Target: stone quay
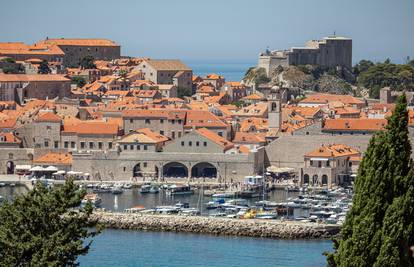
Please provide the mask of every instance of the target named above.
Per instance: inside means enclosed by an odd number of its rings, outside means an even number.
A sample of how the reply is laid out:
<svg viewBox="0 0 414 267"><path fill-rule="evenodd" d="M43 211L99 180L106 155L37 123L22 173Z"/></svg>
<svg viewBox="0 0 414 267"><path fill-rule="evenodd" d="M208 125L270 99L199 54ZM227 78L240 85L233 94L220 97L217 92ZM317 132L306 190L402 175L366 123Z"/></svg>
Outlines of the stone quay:
<svg viewBox="0 0 414 267"><path fill-rule="evenodd" d="M150 231L185 232L192 233L231 236L237 236L256 237L280 239L318 239L331 238L340 232L340 225L333 225L287 221L273 220L245 219L237 219L210 217L196 216L163 215L156 215L121 213L99 212L94 212L91 216L91 220L96 221L105 228L124 229Z"/></svg>

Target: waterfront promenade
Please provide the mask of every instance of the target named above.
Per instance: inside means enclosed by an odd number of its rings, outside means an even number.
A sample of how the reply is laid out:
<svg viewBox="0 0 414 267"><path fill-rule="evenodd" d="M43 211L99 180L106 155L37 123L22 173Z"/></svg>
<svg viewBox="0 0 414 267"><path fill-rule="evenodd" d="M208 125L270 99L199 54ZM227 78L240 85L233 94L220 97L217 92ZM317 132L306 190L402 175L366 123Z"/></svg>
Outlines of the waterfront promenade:
<svg viewBox="0 0 414 267"><path fill-rule="evenodd" d="M114 213L97 211L92 214L91 220L96 220L102 225L107 228L152 231L183 232L205 234L235 236L262 237L266 238L287 239L314 239L329 238L339 233L340 225L334 225L288 221L274 220L244 219L237 219L195 216L163 215L132 214L120 213Z"/></svg>

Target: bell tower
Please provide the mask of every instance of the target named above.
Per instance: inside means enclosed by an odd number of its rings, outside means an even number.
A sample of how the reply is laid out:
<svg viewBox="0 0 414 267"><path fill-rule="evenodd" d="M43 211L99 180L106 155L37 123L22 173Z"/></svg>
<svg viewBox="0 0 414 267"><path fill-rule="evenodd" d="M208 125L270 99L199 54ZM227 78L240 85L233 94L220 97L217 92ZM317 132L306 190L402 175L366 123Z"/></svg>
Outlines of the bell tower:
<svg viewBox="0 0 414 267"><path fill-rule="evenodd" d="M269 131L273 131L278 130L281 128L282 121L281 100L281 96L279 90L275 89L272 88L269 93L268 96L267 100L268 104L268 119Z"/></svg>

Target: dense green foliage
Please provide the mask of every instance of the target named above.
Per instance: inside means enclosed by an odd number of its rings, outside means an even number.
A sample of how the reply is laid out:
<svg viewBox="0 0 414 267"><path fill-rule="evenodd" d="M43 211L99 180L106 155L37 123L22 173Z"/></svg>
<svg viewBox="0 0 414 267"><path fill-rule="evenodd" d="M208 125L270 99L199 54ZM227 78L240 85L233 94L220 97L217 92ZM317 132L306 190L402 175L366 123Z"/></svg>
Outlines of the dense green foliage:
<svg viewBox="0 0 414 267"><path fill-rule="evenodd" d="M190 88L178 87L177 90L177 94L178 98L182 98L187 97L192 95L192 89Z"/></svg>
<svg viewBox="0 0 414 267"><path fill-rule="evenodd" d="M96 65L94 63L94 57L92 56L85 56L80 62L80 67L82 67L84 69L95 69L96 67Z"/></svg>
<svg viewBox="0 0 414 267"><path fill-rule="evenodd" d="M93 208L90 203L77 210L86 192L74 184L72 180L68 180L63 187L49 189L39 183L27 194L18 196L12 203L6 203L0 207L0 266L76 266L77 256L87 254L92 241L85 243L85 239L95 236L97 232L87 230L96 225L88 220Z"/></svg>
<svg viewBox="0 0 414 267"><path fill-rule="evenodd" d="M411 147L408 135L408 115L405 94L399 100L393 115L389 118L386 130L373 136L358 171L355 186L355 194L353 200L353 205L342 228L340 238L334 242L335 253L328 254L328 266L414 266L414 260L410 252L410 245L414 243L414 167L410 159Z"/></svg>
<svg viewBox="0 0 414 267"><path fill-rule="evenodd" d="M2 58L1 61L7 63L15 63L15 60L13 58L9 58L7 56L6 58Z"/></svg>
<svg viewBox="0 0 414 267"><path fill-rule="evenodd" d="M78 76L74 76L71 78L71 82L76 84L77 86L77 87L81 88L82 87L86 84L86 80L82 77Z"/></svg>
<svg viewBox="0 0 414 267"><path fill-rule="evenodd" d="M39 74L49 74L51 71L48 65L48 62L45 60L44 60L40 63L38 71Z"/></svg>
<svg viewBox="0 0 414 267"><path fill-rule="evenodd" d="M400 91L405 90L414 90L414 69L412 66L403 64L394 64L387 60L383 63L371 64L368 62L360 62L354 69L358 70L358 84L369 89L369 93L371 97L375 98L379 98L379 90L384 87L389 86L392 90L396 90Z"/></svg>

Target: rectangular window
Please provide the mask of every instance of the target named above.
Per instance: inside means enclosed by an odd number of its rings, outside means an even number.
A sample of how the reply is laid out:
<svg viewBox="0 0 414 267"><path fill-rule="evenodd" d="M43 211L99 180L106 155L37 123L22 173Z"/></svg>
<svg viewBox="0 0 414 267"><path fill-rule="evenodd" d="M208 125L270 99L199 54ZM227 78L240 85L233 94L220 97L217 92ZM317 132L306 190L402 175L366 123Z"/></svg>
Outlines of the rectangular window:
<svg viewBox="0 0 414 267"><path fill-rule="evenodd" d="M164 135L164 131L162 130L160 130L160 134L163 135Z"/></svg>
<svg viewBox="0 0 414 267"><path fill-rule="evenodd" d="M164 119L160 119L160 123L163 124L164 123Z"/></svg>
<svg viewBox="0 0 414 267"><path fill-rule="evenodd" d="M144 145L144 150L148 150L148 146L146 145Z"/></svg>
<svg viewBox="0 0 414 267"><path fill-rule="evenodd" d="M70 142L66 141L64 143L64 148L68 148L69 147L69 143Z"/></svg>
<svg viewBox="0 0 414 267"><path fill-rule="evenodd" d="M184 146L185 142L183 140L181 143L181 146Z"/></svg>
<svg viewBox="0 0 414 267"><path fill-rule="evenodd" d="M98 142L98 148L101 149L103 148L103 143L102 142Z"/></svg>
<svg viewBox="0 0 414 267"><path fill-rule="evenodd" d="M49 147L49 141L45 141L45 147Z"/></svg>
<svg viewBox="0 0 414 267"><path fill-rule="evenodd" d="M133 123L133 119L128 120L131 122L129 123Z"/></svg>
<svg viewBox="0 0 414 267"><path fill-rule="evenodd" d="M94 148L94 142L89 142L89 148L92 149Z"/></svg>
<svg viewBox="0 0 414 267"><path fill-rule="evenodd" d="M51 130L51 126L49 125L47 125L46 128L47 130Z"/></svg>
<svg viewBox="0 0 414 267"><path fill-rule="evenodd" d="M124 145L124 150L127 150L127 145Z"/></svg>
<svg viewBox="0 0 414 267"><path fill-rule="evenodd" d="M141 146L139 145L137 145L137 150L140 150L141 148Z"/></svg>
<svg viewBox="0 0 414 267"><path fill-rule="evenodd" d="M56 141L54 143L54 148L58 148L59 147L59 143L60 142Z"/></svg>
<svg viewBox="0 0 414 267"><path fill-rule="evenodd" d="M171 131L172 139L175 139L175 132L173 131Z"/></svg>
<svg viewBox="0 0 414 267"><path fill-rule="evenodd" d="M85 147L85 142L80 142L81 148L82 149L86 148Z"/></svg>
<svg viewBox="0 0 414 267"><path fill-rule="evenodd" d="M198 147L200 145L199 141L196 141L196 146Z"/></svg>
<svg viewBox="0 0 414 267"><path fill-rule="evenodd" d="M192 146L192 141L189 141L188 145L191 146Z"/></svg>
<svg viewBox="0 0 414 267"><path fill-rule="evenodd" d="M112 142L109 142L108 145L109 149L112 149Z"/></svg>
<svg viewBox="0 0 414 267"><path fill-rule="evenodd" d="M147 162L144 162L143 165L143 167L147 167Z"/></svg>
<svg viewBox="0 0 414 267"><path fill-rule="evenodd" d="M180 130L178 133L178 134L179 139L182 135L182 132Z"/></svg>
<svg viewBox="0 0 414 267"><path fill-rule="evenodd" d="M207 145L207 142L203 142L203 144L206 148Z"/></svg>
<svg viewBox="0 0 414 267"><path fill-rule="evenodd" d="M320 169L321 165L321 161L318 161L318 166Z"/></svg>
<svg viewBox="0 0 414 267"><path fill-rule="evenodd" d="M175 124L175 120L174 119L170 121L172 122L170 123Z"/></svg>
<svg viewBox="0 0 414 267"><path fill-rule="evenodd" d="M145 119L145 124L150 124L150 119Z"/></svg>
<svg viewBox="0 0 414 267"><path fill-rule="evenodd" d="M72 141L71 144L71 148L75 148L75 142Z"/></svg>
<svg viewBox="0 0 414 267"><path fill-rule="evenodd" d="M134 145L130 145L130 150L134 150Z"/></svg>
<svg viewBox="0 0 414 267"><path fill-rule="evenodd" d="M222 137L223 136L223 132L218 132L218 135Z"/></svg>

